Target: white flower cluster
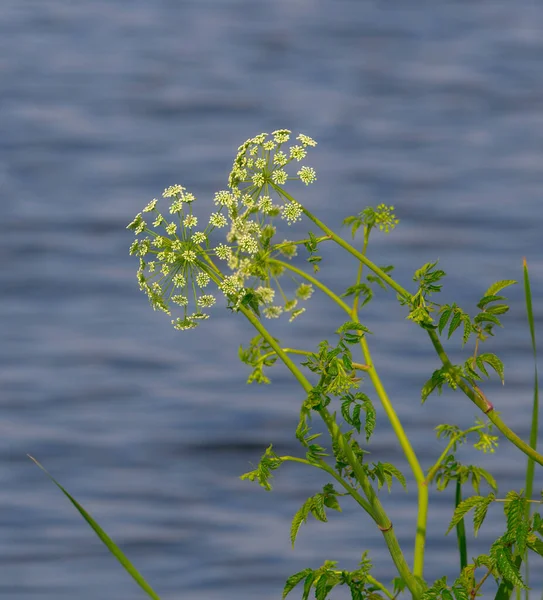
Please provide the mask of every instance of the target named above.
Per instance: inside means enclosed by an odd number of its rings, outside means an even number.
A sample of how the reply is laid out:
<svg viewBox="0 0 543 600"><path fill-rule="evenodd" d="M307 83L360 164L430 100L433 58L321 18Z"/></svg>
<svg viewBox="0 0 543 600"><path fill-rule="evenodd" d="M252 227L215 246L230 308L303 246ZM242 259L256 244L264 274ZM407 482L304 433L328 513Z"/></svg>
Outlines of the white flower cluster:
<svg viewBox="0 0 543 600"><path fill-rule="evenodd" d="M192 206L196 198L179 185L174 185L163 191L163 198L172 198L169 208L170 221L157 210L158 199L153 199L135 218L128 226L137 235L146 234L146 237L134 240L130 248L130 253L139 257L140 263L137 275L140 287L148 296L151 304L155 310L161 310L170 315L172 304L183 308L183 317L171 320L174 327L180 330L193 329L201 321L210 316L201 309L212 307L217 301L214 295L203 292L214 275L216 279L220 279L209 260L209 234L213 229L224 227L227 223L226 217L219 211L212 214L204 230L197 230L199 220L192 212ZM146 222L144 213L153 213L154 222ZM193 313L188 309L192 301L194 305Z"/></svg>

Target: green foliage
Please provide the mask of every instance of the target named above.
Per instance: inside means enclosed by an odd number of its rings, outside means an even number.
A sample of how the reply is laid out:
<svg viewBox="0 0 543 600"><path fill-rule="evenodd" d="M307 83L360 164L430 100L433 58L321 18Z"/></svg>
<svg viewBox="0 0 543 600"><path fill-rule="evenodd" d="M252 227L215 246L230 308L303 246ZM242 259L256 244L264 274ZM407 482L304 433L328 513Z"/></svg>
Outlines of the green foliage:
<svg viewBox="0 0 543 600"><path fill-rule="evenodd" d="M442 577L434 582L432 586L426 589L422 596L422 600L468 600L469 596L468 590L460 578L456 580L452 587L447 586L447 577Z"/></svg>
<svg viewBox="0 0 543 600"><path fill-rule="evenodd" d="M476 535L484 520L485 519L488 507L495 499L495 493L491 493L486 497L478 495L468 498L461 502L456 508L446 533L448 534L464 517L471 509L475 509L474 514L474 534Z"/></svg>
<svg viewBox="0 0 543 600"><path fill-rule="evenodd" d="M264 339L260 334L251 339L249 346L245 350L241 345L239 349L238 355L241 361L246 364L254 368L248 378L247 383L269 384L270 380L263 372L264 367L270 367L277 361L277 357L268 341Z"/></svg>
<svg viewBox="0 0 543 600"><path fill-rule="evenodd" d="M436 472L435 480L437 489L441 491L445 490L451 481L455 482L459 481L462 486L470 480L475 493L480 494L480 485L483 479L495 493L497 490L497 485L493 476L487 471L481 467L474 465L463 465L459 463L453 455L448 455L442 463Z"/></svg>
<svg viewBox="0 0 543 600"><path fill-rule="evenodd" d="M435 329L436 327L433 323L433 319L430 313L434 312L436 304L427 300L431 295L441 290L442 285L438 283L446 274L442 269L435 269L438 261L431 263L427 263L415 272L413 280L418 283L419 289L412 297L410 303L410 311L408 318L419 324L422 327L426 329Z"/></svg>
<svg viewBox="0 0 543 600"><path fill-rule="evenodd" d="M394 476L401 484L406 491L406 480L402 473L393 465L389 463L384 463L378 462L376 463L372 463L373 469L365 465L365 469L368 476L373 480L377 479L379 490L386 482L389 493L391 491L392 479Z"/></svg>
<svg viewBox="0 0 543 600"><path fill-rule="evenodd" d="M360 415L362 409L365 413L365 422L364 429L366 436L366 441L369 441L372 434L375 428L376 422L376 412L373 403L366 394L359 392L355 393L347 393L341 397L341 413L346 423L354 427L359 434L362 427Z"/></svg>
<svg viewBox="0 0 543 600"><path fill-rule="evenodd" d="M169 314L172 303L182 307L184 317L172 321L176 329L192 329L209 316L200 310L214 305L215 297L198 289L215 284L232 311L244 314L258 332L246 348L240 347L239 358L252 369L247 382L270 383L264 371L280 360L291 372L304 390L295 436L305 450L305 458L276 455L270 444L256 469L241 476L270 490L273 471L288 460L318 468L336 481L346 492L338 493L330 482L305 502L293 517L290 534L293 546L301 526L311 514L317 521L327 521L327 509L341 510L337 497L349 495L369 514L368 524L378 524L397 571L393 594L370 574L371 564L365 553L355 571L337 571L335 561L326 561L318 569L305 569L287 579L283 599L298 585L303 586L302 599L325 600L337 585L348 586L353 600L390 598L408 590L414 600L472 600L482 594L482 586L490 576L499 584L495 600L508 600L513 590L527 588L520 570L528 555L543 556L543 522L538 512L531 517L527 497L511 490L504 498L497 498L497 483L488 471L475 465L462 465L456 458L457 449L473 434L475 449L493 453L498 445L494 426L533 460L543 464L543 457L536 453L537 411L534 407L530 448L506 426L478 386L493 370L504 384L504 364L496 354L481 351L482 345L497 330L509 308L501 291L516 282L502 279L489 286L471 314L456 303L436 303L445 274L436 261L426 263L413 274L417 290L412 294L391 277L392 265L379 267L366 257L370 233L377 228L388 233L399 223L392 206L368 207L344 220L354 238L358 230L364 231L361 251L351 246L290 195L285 186L295 179L307 186L317 179L314 168L297 165L317 143L303 133L289 146L291 132L285 129L253 137L239 147L226 189L216 193L208 224L199 224L191 209L195 197L178 184L167 188L162 197L173 199L167 218L158 212L156 198L127 227L137 235L149 236L132 242L129 253L139 258L138 283L154 307ZM358 321L358 309L372 300L376 286L395 289L399 302L409 310L407 318L426 330L440 362L421 389L422 403L436 390L440 395L445 387L462 392L484 412L488 419L463 431L453 425L439 425L436 434L448 444L425 476L368 351L367 335L372 332ZM366 371L416 478L419 499L413 567L409 566L402 553L393 527L377 493L386 483L389 493L394 477L406 489L406 479L394 464L377 460L369 465L359 439L362 430L367 444L375 434L376 410L368 395L359 391ZM451 586L443 576L430 586L422 579L427 518L427 487L434 481L442 492L453 481L455 489L455 510L447 533L456 527L460 558L460 575ZM313 353L301 348L283 348L270 332L265 321L289 312L291 321L306 309L295 309L299 300L308 300L315 286L349 315L337 331L337 344L323 340ZM352 308L316 277L322 261L318 246L323 242L335 243L355 259L353 278L341 298L351 298ZM464 518L472 511L475 536L482 527L491 504L504 504L505 530L491 545L487 552L468 563ZM277 218L290 224L307 217L319 230L318 236L312 232L300 240L275 242ZM474 347L454 365L443 346L457 341ZM290 262L302 245L306 250L312 275ZM305 280L292 296L279 280L287 273ZM313 433L310 426L313 416L323 420L330 450L321 445L321 433ZM535 356L535 342L530 294L525 281L531 337ZM209 234L223 228L227 242L214 246ZM526 488L531 500L534 474L528 470ZM463 500L463 486L471 484L476 495ZM484 497L480 489L484 482L492 490ZM155 213L153 226L147 221L148 213ZM194 297L194 312L187 311Z"/></svg>
<svg viewBox="0 0 543 600"><path fill-rule="evenodd" d="M246 473L240 476L240 479L252 481L258 480L260 486L264 487L267 491L271 491L272 487L269 481L273 478L272 472L280 467L282 463L282 459L273 452L271 444L266 450L259 463L257 469Z"/></svg>
<svg viewBox="0 0 543 600"><path fill-rule="evenodd" d="M338 561L325 561L323 565L315 570L308 568L297 573L288 578L283 591L282 600L300 583L304 584L302 600L307 600L312 589L314 592L314 597L318 600L325 600L336 585L345 585L349 588L352 600L382 600L383 596L378 593L379 588L370 574L372 566L367 556L367 552L364 552L358 569L351 571L340 571L334 568Z"/></svg>
<svg viewBox="0 0 543 600"><path fill-rule="evenodd" d="M302 506L296 513L293 518L291 525L290 537L293 548L301 524L306 522L309 514L312 514L318 521L327 522L325 507L341 512L341 508L337 500L338 493L334 488L332 484L326 484L322 491L307 499Z"/></svg>
<svg viewBox="0 0 543 600"><path fill-rule="evenodd" d="M313 267L314 274L320 270L319 264L322 260L322 257L316 254L318 247L318 241L315 235L311 232L308 233L309 240L303 243L306 249L310 255L307 260Z"/></svg>

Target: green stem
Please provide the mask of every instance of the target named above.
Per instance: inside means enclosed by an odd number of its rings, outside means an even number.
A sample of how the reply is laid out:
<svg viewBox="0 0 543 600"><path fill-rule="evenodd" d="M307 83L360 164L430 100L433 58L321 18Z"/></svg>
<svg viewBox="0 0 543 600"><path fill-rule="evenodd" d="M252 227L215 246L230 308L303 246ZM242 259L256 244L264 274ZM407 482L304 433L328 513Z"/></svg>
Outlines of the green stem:
<svg viewBox="0 0 543 600"><path fill-rule="evenodd" d="M302 270L289 263L276 259L268 259L268 263L277 265L289 270L308 281L324 293L350 315L351 311L350 307L338 296L318 280Z"/></svg>
<svg viewBox="0 0 543 600"><path fill-rule="evenodd" d="M467 545L464 519L461 519L456 526L457 539L460 558L460 570L462 571L467 565ZM455 505L456 509L462 501L462 494L460 477L457 477L456 482Z"/></svg>
<svg viewBox="0 0 543 600"><path fill-rule="evenodd" d="M482 400L473 390L463 382L459 380L458 385L464 392L488 417L502 434L525 454L543 466L543 457L516 435L496 414L491 404ZM336 234L304 207L302 207L304 214L329 236L334 241L367 266L407 301L412 300L412 295L362 254ZM444 365L450 367L452 366L434 330L427 330L436 350L440 349L438 353ZM296 201L288 193L281 189L282 194L291 201Z"/></svg>
<svg viewBox="0 0 543 600"><path fill-rule="evenodd" d="M363 468L355 456L348 442L334 419L324 407L319 412L325 423L333 440L337 443L349 462L369 502L369 514L377 524L382 533L390 554L399 574L405 581L415 600L419 600L422 593L420 585L411 572L401 550L391 522L371 485ZM296 365L251 311L242 305L240 310L273 349L303 388L306 393L312 391L313 387L300 371Z"/></svg>
<svg viewBox="0 0 543 600"><path fill-rule="evenodd" d="M415 575L423 578L425 540L426 536L429 492L424 474L419 462L401 423L387 394L372 361L371 355L367 341L364 335L361 339L361 346L365 361L368 366L366 370L369 376L411 468L417 484L418 498L418 510L415 541L414 562L413 570ZM312 283L322 291L348 313L350 318L359 323L357 313L337 296L326 286L302 270L282 261L273 259L269 262L280 265L292 271L301 277Z"/></svg>

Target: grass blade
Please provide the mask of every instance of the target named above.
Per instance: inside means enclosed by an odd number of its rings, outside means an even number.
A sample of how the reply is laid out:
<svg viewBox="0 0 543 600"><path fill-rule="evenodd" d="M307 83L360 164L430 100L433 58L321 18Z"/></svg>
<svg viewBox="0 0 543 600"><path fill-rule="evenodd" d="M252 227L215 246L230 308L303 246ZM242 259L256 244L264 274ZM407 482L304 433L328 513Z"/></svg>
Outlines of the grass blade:
<svg viewBox="0 0 543 600"><path fill-rule="evenodd" d="M531 288L530 284L528 267L525 257L523 260L524 282L524 289L525 293L527 314L535 366L534 375L534 393L532 411L532 418L529 444L535 450L537 446L539 405L538 384L537 357L535 334L535 329L532 304ZM532 459L528 458L526 471L525 494L527 499L532 499L535 463ZM530 511L530 503L528 503L525 517L529 519ZM528 586L528 562L526 559L526 582ZM526 590L526 598L528 598L528 593Z"/></svg>
<svg viewBox="0 0 543 600"><path fill-rule="evenodd" d="M63 493L75 507L81 515L98 536L102 542L106 545L110 552L114 555L124 568L134 579L143 590L154 600L161 600L153 590L114 542L90 515L52 476L36 459L29 455L27 456L42 470Z"/></svg>

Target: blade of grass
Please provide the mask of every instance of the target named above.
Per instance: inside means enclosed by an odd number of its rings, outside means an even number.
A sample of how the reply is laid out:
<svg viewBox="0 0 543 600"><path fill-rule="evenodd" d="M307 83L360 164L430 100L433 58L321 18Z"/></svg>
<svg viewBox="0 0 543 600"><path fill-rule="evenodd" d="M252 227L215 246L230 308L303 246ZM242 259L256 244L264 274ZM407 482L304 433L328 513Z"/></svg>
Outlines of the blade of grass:
<svg viewBox="0 0 543 600"><path fill-rule="evenodd" d="M523 259L524 282L527 315L534 359L534 393L532 411L532 418L529 444L535 450L537 446L539 406L538 383L537 356L534 319L533 314L531 289L528 268L526 258ZM535 464L533 460L528 457L526 471L525 493L528 500L532 499ZM528 586L529 574L528 559L525 560L525 581ZM529 502L526 509L526 518L529 519L531 506ZM526 590L525 594L526 600L528 600L528 591Z"/></svg>
<svg viewBox="0 0 543 600"><path fill-rule="evenodd" d="M28 456L52 481L63 493L75 507L81 515L98 536L102 542L106 545L110 552L114 555L124 568L134 579L143 590L154 600L160 600L159 596L157 595L137 570L113 541L90 515L53 477L36 459L29 455Z"/></svg>
<svg viewBox="0 0 543 600"><path fill-rule="evenodd" d="M537 444L539 404L538 387L537 354L536 349L534 320L533 315L531 290L528 267L526 259L524 257L523 262L524 286L527 315L530 333L535 366L534 385L534 393L532 411L532 418L529 444L535 451ZM533 491L533 484L535 464L531 458L528 458L526 470L525 491L525 495L527 499L531 499ZM502 582L495 597L495 600L509 600L513 589L513 585ZM528 585L529 578L528 557L526 553L525 558L525 583ZM518 569L521 566L523 557L517 556L515 562ZM531 506L529 502L528 504L525 517L529 518ZM529 590L525 590L525 599L529 600Z"/></svg>

